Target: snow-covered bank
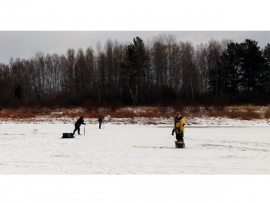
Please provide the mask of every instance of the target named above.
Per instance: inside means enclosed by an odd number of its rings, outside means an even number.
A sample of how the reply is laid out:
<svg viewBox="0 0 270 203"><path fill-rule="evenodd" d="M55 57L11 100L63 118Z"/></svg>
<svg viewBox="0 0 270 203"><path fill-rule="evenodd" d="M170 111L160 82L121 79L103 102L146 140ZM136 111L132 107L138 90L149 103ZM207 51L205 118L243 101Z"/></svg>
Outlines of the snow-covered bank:
<svg viewBox="0 0 270 203"><path fill-rule="evenodd" d="M221 117L185 117L187 126L270 126L270 119L259 119L247 120L233 119ZM138 117L130 118L113 118L109 116L105 116L104 123L111 124L116 124L120 125L127 124L153 125L173 125L173 117L169 118L165 118L161 117L153 118ZM3 124L40 124L44 123L51 124L73 124L77 118L63 117L58 118L52 117L43 116L43 117L30 118L26 119L7 119L0 118L0 122ZM88 124L97 124L97 118L85 118L85 122Z"/></svg>
<svg viewBox="0 0 270 203"><path fill-rule="evenodd" d="M270 126L270 119L262 119L244 120L236 119L222 118L218 118L212 117L208 118L194 117L196 118L192 118L187 121L187 124L191 126Z"/></svg>

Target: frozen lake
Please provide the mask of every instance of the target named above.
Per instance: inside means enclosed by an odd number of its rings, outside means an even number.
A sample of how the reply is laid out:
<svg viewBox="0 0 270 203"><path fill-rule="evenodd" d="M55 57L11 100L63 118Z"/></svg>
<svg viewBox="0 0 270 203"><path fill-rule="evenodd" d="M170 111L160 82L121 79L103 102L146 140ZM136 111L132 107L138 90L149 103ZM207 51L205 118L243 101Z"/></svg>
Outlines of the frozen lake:
<svg viewBox="0 0 270 203"><path fill-rule="evenodd" d="M81 126L81 135L76 135L75 139L61 139L63 132L72 132L75 126L71 124L10 124L0 124L0 174L79 174L90 175L103 174L126 175L137 174L142 175L163 174L168 175L173 174L177 175L188 174L194 175L201 174L270 174L270 126L264 126L240 127L235 126L231 127L220 127L190 126L186 127L185 137L186 149L176 149L174 146L175 136L171 136L171 127L159 125L126 125L106 124L104 129L98 129L98 125L88 124L85 128L85 136L84 133L84 126Z"/></svg>

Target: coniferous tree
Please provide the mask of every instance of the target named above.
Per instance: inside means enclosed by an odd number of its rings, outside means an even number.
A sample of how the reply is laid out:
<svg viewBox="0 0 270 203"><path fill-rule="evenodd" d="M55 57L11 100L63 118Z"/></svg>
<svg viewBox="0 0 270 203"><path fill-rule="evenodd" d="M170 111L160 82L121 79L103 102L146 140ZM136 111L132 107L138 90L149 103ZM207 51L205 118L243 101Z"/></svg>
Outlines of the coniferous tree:
<svg viewBox="0 0 270 203"><path fill-rule="evenodd" d="M227 49L223 54L222 59L223 57L223 66L226 73L225 86L225 91L229 94L233 94L238 93L240 84L241 72L241 60L239 56L239 55L241 52L240 44L231 42L231 43L228 44Z"/></svg>
<svg viewBox="0 0 270 203"><path fill-rule="evenodd" d="M268 43L264 49L263 54L265 60L263 73L263 77L265 93L269 95L270 91L270 44Z"/></svg>
<svg viewBox="0 0 270 203"><path fill-rule="evenodd" d="M143 41L138 37L137 37L133 39L133 44L129 44L126 48L125 53L125 58L123 63L122 64L122 81L126 90L127 91L128 91L132 99L133 104L136 105L139 103L139 99L144 99L142 98L141 98L145 80L145 75L146 77L145 71L148 67L147 66L147 62L149 58L146 54L146 53Z"/></svg>
<svg viewBox="0 0 270 203"><path fill-rule="evenodd" d="M241 65L241 72L242 74L240 80L240 84L243 91L250 92L262 92L264 87L263 82L263 60L262 52L258 46L256 41L247 39L242 43L240 45L241 53L240 51Z"/></svg>

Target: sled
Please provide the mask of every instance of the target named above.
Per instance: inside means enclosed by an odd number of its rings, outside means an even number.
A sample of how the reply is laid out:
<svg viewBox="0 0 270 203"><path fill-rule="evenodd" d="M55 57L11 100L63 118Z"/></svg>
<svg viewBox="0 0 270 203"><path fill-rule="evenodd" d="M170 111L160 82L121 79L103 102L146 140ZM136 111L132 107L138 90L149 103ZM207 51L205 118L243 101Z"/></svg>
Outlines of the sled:
<svg viewBox="0 0 270 203"><path fill-rule="evenodd" d="M63 138L74 138L74 137L73 133L63 133L62 139Z"/></svg>
<svg viewBox="0 0 270 203"><path fill-rule="evenodd" d="M175 148L185 148L185 143L182 141L175 141Z"/></svg>

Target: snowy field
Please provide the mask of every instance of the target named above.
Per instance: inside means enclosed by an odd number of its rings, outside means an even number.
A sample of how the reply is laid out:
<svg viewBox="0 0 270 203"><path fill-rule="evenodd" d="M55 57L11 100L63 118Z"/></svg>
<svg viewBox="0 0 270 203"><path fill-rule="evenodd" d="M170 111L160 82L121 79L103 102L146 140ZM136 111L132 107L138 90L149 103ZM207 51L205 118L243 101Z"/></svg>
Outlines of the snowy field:
<svg viewBox="0 0 270 203"><path fill-rule="evenodd" d="M78 202L82 203L97 202L137 203L144 202L179 202L179 197L184 202L258 202L262 203L270 202L267 193L269 187L270 161L270 130L269 121L248 121L242 122L237 120L215 119L210 120L197 119L190 121L186 128L185 137L186 149L178 149L174 147L175 136L171 136L172 127L169 123L154 125L110 123L106 123L102 129L98 129L98 125L88 120L86 126L81 126L82 135L78 135L73 139L61 139L63 132L72 132L74 128L73 121L66 125L60 122L50 123L20 123L8 122L0 124L0 192L5 195L0 195L0 202Z"/></svg>
<svg viewBox="0 0 270 203"><path fill-rule="evenodd" d="M84 132L84 126L81 126L81 135L76 135L74 139L61 139L63 132L73 132L73 124L0 124L0 174L91 174L91 175L102 174L128 175L135 174L143 175L160 174L174 174L178 175L187 174L195 175L200 174L270 174L270 126L201 126L195 125L186 127L185 137L186 149L178 149L174 147L175 136L171 136L171 125L127 125L105 124L103 129L98 129L97 124L89 124L85 126L85 135Z"/></svg>

